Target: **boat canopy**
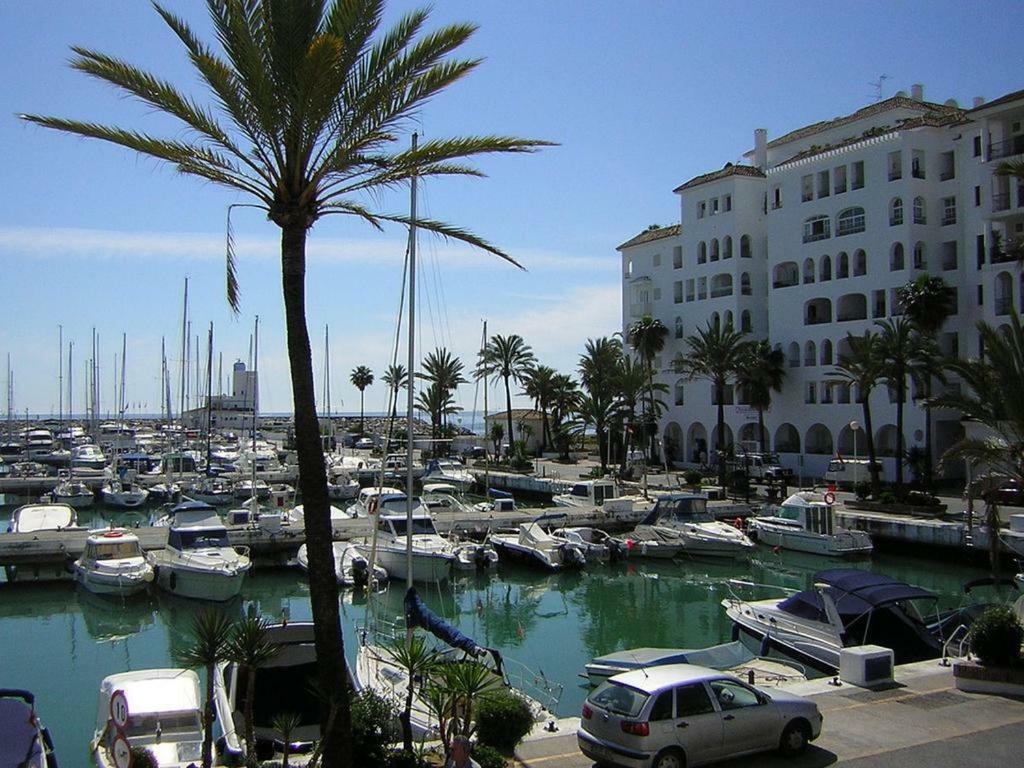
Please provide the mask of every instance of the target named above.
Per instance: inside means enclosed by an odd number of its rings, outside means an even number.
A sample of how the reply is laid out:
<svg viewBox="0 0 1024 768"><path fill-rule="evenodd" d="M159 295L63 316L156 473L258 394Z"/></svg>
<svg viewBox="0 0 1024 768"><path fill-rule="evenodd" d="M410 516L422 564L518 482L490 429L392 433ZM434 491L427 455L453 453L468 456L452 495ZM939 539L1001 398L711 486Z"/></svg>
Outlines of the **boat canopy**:
<svg viewBox="0 0 1024 768"><path fill-rule="evenodd" d="M816 573L814 579L815 583L823 584L836 606L844 622L870 611L902 600L925 599L936 599L936 594L886 576L857 569L835 569ZM779 603L779 609L789 614L808 618L818 618L824 614L821 596L817 590L804 590Z"/></svg>
<svg viewBox="0 0 1024 768"><path fill-rule="evenodd" d="M660 496L651 511L641 524L646 525L654 525L660 520L669 520L673 519L688 522L700 522L712 520L707 511L707 497L702 495L681 493Z"/></svg>
<svg viewBox="0 0 1024 768"><path fill-rule="evenodd" d="M407 591L404 599L405 613L407 625L422 627L430 632L436 637L454 648L460 649L470 654L476 655L480 652L474 640L467 636L435 614L423 603L414 587L410 587Z"/></svg>

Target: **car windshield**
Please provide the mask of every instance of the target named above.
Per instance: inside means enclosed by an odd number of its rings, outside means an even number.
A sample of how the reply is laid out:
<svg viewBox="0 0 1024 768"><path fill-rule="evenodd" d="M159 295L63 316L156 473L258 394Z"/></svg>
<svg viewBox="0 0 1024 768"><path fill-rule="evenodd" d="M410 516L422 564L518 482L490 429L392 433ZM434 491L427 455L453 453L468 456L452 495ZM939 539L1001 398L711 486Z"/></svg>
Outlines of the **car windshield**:
<svg viewBox="0 0 1024 768"><path fill-rule="evenodd" d="M607 679L597 687L589 698L590 702L613 713L636 718L649 697L647 693Z"/></svg>

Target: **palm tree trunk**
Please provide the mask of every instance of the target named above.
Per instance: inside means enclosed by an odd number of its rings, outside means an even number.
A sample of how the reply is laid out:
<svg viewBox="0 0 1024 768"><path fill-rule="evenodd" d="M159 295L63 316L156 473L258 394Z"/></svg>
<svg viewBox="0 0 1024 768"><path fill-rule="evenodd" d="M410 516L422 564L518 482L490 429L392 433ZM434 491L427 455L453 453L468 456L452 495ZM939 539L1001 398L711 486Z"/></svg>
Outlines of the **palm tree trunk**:
<svg viewBox="0 0 1024 768"><path fill-rule="evenodd" d="M512 414L510 390L510 376L503 375L506 395L508 437L510 449L510 455L514 450L515 444L512 421Z"/></svg>
<svg viewBox="0 0 1024 768"><path fill-rule="evenodd" d="M765 446L767 445L764 422L764 409L759 406L758 411L759 437L760 439L759 451L763 453L767 450Z"/></svg>
<svg viewBox="0 0 1024 768"><path fill-rule="evenodd" d="M716 444L718 475L719 484L724 488L727 480L726 475L724 433L725 420L724 419L724 393L725 383L723 379L715 382L717 405L717 431Z"/></svg>
<svg viewBox="0 0 1024 768"><path fill-rule="evenodd" d="M876 457L870 406L869 402L870 392L862 398L862 406L866 436L869 465L869 470L871 481L871 490L873 497L878 495L880 487L879 468L876 459Z"/></svg>
<svg viewBox="0 0 1024 768"><path fill-rule="evenodd" d="M327 768L346 768L352 764L351 747L351 719L348 684L339 611L338 591L334 567L325 464L317 419L310 343L305 314L305 263L306 221L290 221L282 227L282 278L286 320L287 342L293 397L295 436L299 470L299 485L306 511L304 524L308 558L308 573L320 689L335 700L336 716L329 718L330 702L324 702L322 716L323 765Z"/></svg>
<svg viewBox="0 0 1024 768"><path fill-rule="evenodd" d="M253 721L256 678L256 666L250 666L246 668L247 680L247 694L245 702L246 744L246 765L255 768L259 763L257 755L255 732L255 725Z"/></svg>
<svg viewBox="0 0 1024 768"><path fill-rule="evenodd" d="M208 665L206 669L206 698L203 716L203 737L201 757L203 768L210 768L213 764L213 735L214 713L214 698L215 694L214 683L215 672L214 665Z"/></svg>
<svg viewBox="0 0 1024 768"><path fill-rule="evenodd" d="M904 387L898 388L897 411L896 462L896 492L901 498L904 494L903 473L904 439L903 433L904 423Z"/></svg>
<svg viewBox="0 0 1024 768"><path fill-rule="evenodd" d="M364 392L363 388L360 388L360 434L365 433L364 412Z"/></svg>
<svg viewBox="0 0 1024 768"><path fill-rule="evenodd" d="M932 376L928 374L925 381L925 399L925 450L924 485L926 490L930 491L932 487L933 472L932 449L932 409L931 405L932 387Z"/></svg>

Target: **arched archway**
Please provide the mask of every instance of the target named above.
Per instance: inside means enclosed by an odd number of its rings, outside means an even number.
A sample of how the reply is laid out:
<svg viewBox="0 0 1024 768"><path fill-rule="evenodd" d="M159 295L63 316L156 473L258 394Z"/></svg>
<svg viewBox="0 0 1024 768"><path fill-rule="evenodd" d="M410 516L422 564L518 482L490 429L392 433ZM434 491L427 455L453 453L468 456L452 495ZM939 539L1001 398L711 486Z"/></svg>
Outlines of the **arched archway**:
<svg viewBox="0 0 1024 768"><path fill-rule="evenodd" d="M801 449L801 442L799 433L793 425L789 423L783 423L776 429L774 437L774 450L778 453L800 453Z"/></svg>
<svg viewBox="0 0 1024 768"><path fill-rule="evenodd" d="M877 456L892 457L896 455L897 430L895 424L886 424L879 428L876 432L874 440L875 451Z"/></svg>
<svg viewBox="0 0 1024 768"><path fill-rule="evenodd" d="M685 448L686 452L686 458L693 463L707 463L708 452L707 431L703 424L699 422L692 422L687 431L686 444Z"/></svg>
<svg viewBox="0 0 1024 768"><path fill-rule="evenodd" d="M676 421L670 421L666 426L663 435L663 443L662 448L665 461L669 465L682 460L684 448L683 441L683 434L681 426Z"/></svg>
<svg viewBox="0 0 1024 768"><path fill-rule="evenodd" d="M739 441L741 445L749 443L759 446L760 442L758 431L758 426L756 422L747 422L742 425L739 431Z"/></svg>
<svg viewBox="0 0 1024 768"><path fill-rule="evenodd" d="M733 433L731 428L727 423L723 425L723 448L728 451L729 448L734 445ZM711 445L713 450L718 448L718 426L716 425L712 432L712 436Z"/></svg>
<svg viewBox="0 0 1024 768"><path fill-rule="evenodd" d="M820 423L816 423L809 428L805 436L805 450L807 454L822 455L832 455L834 450L833 438L829 429L824 425Z"/></svg>
<svg viewBox="0 0 1024 768"><path fill-rule="evenodd" d="M832 341L827 338L822 341L820 356L821 365L833 365L833 348Z"/></svg>

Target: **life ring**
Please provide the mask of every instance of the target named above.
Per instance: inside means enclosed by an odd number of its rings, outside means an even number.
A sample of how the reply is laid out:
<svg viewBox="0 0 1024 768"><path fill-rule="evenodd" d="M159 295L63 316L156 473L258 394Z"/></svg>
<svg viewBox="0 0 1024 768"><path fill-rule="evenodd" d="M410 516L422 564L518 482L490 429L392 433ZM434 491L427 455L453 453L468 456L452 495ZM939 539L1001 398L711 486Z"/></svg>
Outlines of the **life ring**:
<svg viewBox="0 0 1024 768"><path fill-rule="evenodd" d="M104 533L103 536L105 538L118 538L124 535L122 531L116 530L112 530Z"/></svg>
<svg viewBox="0 0 1024 768"><path fill-rule="evenodd" d="M827 505L833 505L836 499L835 493L829 491L824 494L824 500Z"/></svg>

